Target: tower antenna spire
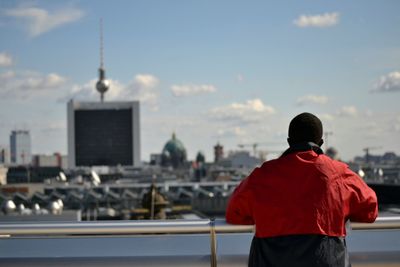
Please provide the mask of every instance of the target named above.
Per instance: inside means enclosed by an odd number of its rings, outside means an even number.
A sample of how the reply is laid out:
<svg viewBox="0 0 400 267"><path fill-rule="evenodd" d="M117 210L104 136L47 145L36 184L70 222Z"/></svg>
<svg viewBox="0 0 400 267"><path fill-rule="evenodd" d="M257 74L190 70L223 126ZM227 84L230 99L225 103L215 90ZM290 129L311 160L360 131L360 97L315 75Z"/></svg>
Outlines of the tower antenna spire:
<svg viewBox="0 0 400 267"><path fill-rule="evenodd" d="M104 19L100 18L100 68L103 69L104 69L104 58L103 54L104 50L103 41L103 20Z"/></svg>
<svg viewBox="0 0 400 267"><path fill-rule="evenodd" d="M97 83L96 84L96 88L100 95L101 102L105 101L104 100L104 94L109 88L109 82L105 77L104 59L104 55L103 32L103 20L104 19L100 18L100 60L99 75L99 79Z"/></svg>

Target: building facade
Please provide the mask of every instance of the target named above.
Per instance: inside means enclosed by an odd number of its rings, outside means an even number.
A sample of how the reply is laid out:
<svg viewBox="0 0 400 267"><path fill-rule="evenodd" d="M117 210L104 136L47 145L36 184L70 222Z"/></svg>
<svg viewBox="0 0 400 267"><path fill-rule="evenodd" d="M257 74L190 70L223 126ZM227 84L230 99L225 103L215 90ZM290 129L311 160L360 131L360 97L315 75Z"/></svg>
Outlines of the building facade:
<svg viewBox="0 0 400 267"><path fill-rule="evenodd" d="M25 130L15 130L11 132L10 139L10 153L11 163L17 165L30 165L31 163L31 140L29 131Z"/></svg>
<svg viewBox="0 0 400 267"><path fill-rule="evenodd" d="M71 100L68 104L68 162L69 168L81 167L104 166L140 166L140 124L139 101L121 102L79 102Z"/></svg>
<svg viewBox="0 0 400 267"><path fill-rule="evenodd" d="M59 153L55 153L52 155L33 155L32 160L32 165L35 167L59 167L63 169L64 169L68 168L67 157L68 156L62 155Z"/></svg>

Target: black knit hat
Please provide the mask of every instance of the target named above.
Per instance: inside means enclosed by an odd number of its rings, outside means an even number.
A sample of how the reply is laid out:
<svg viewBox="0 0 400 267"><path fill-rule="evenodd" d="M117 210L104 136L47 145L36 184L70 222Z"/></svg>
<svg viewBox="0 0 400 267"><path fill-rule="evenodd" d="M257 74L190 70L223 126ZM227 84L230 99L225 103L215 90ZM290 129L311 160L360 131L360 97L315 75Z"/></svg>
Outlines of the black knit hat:
<svg viewBox="0 0 400 267"><path fill-rule="evenodd" d="M305 142L313 142L319 145L322 139L323 129L322 123L319 118L314 115L310 113L305 112L298 115L290 122L288 133L289 136L288 140L290 144L295 144Z"/></svg>

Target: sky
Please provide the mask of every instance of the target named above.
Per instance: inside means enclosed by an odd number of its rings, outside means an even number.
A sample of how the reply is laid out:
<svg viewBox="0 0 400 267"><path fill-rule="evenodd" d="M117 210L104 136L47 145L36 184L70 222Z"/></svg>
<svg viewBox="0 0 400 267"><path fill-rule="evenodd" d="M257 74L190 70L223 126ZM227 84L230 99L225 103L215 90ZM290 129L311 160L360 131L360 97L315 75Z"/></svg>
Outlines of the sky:
<svg viewBox="0 0 400 267"><path fill-rule="evenodd" d="M69 1L0 1L0 145L8 147L11 130L25 129L30 131L32 138L32 153L37 154L67 153L66 109L68 100L87 101L99 101L100 97L95 88L100 58L99 22L102 17L104 32L104 64L111 87L105 95L105 101L140 100L141 140L141 159L148 162L150 153L159 153L174 131L186 147L189 159L194 159L198 151L203 151L207 161L213 161L213 146L219 142L226 152L240 149L239 144L252 151L252 144L258 144L257 150L267 152L267 158L273 158L286 148L287 128L291 118L302 112L311 112L322 120L325 132L325 147L334 146L343 160L349 160L358 155L364 155L363 148L371 147L370 153L379 155L389 150L400 155L400 32L400 1L324 1L312 0L298 1L172 0L164 1L146 0L126 1L73 0Z"/></svg>

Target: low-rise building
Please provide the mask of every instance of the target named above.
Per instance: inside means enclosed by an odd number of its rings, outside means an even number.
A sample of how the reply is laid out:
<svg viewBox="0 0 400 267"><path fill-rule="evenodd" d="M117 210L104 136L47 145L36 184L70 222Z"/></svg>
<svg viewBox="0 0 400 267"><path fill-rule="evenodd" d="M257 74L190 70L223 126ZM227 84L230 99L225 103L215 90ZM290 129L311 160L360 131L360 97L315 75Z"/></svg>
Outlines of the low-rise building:
<svg viewBox="0 0 400 267"><path fill-rule="evenodd" d="M2 165L0 165L0 185L4 185L7 184L7 176L8 168L7 168Z"/></svg>
<svg viewBox="0 0 400 267"><path fill-rule="evenodd" d="M255 167L261 165L262 161L260 158L255 157L251 156L249 152L247 151L233 151L235 152L230 152L228 156L224 158L219 161L218 165L229 168L236 168L247 169L251 170Z"/></svg>
<svg viewBox="0 0 400 267"><path fill-rule="evenodd" d="M68 168L67 156L63 155L59 153L55 153L52 155L34 155L32 158L32 165L35 167L58 167L64 169Z"/></svg>

